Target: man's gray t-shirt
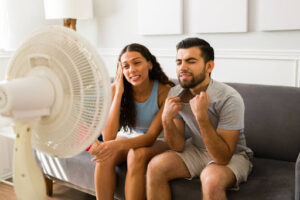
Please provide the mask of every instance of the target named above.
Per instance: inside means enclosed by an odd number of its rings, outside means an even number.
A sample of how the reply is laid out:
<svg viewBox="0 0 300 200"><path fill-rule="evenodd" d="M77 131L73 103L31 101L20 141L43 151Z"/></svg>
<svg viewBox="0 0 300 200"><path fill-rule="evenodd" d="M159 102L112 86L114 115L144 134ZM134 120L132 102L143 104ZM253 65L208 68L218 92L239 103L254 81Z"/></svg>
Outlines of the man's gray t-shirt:
<svg viewBox="0 0 300 200"><path fill-rule="evenodd" d="M208 87L206 91L208 93L210 101L210 105L208 111L209 118L211 123L215 130L219 129L232 130L240 130L239 140L235 152L245 151L250 158L252 157L253 153L246 145L246 142L244 134L244 111L245 109L242 97L240 95L236 90L229 86L223 83L211 79ZM192 137L192 142L196 147L206 149L201 136L200 130L195 117L192 111L189 103L182 103L182 108L177 115L184 120L185 124L185 131L188 136ZM185 89L178 85L171 89L168 95L169 97L174 96L179 96L183 93Z"/></svg>

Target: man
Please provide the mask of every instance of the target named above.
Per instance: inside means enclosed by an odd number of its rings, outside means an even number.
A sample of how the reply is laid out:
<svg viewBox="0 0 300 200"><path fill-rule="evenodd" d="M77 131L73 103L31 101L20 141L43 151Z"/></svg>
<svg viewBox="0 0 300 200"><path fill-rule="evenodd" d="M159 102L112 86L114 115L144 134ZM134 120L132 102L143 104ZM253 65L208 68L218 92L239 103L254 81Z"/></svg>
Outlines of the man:
<svg viewBox="0 0 300 200"><path fill-rule="evenodd" d="M252 167L250 160L252 153L250 149L246 147L246 143L243 131L244 125L244 104L242 99L238 92L229 86L211 79L210 74L214 67L214 50L206 41L198 38L187 38L177 44L177 54L176 58L177 68L177 73L180 85L172 88L166 101L162 116L165 139L172 150L161 154L153 158L148 165L147 178L147 196L148 200L171 199L170 187L168 181L179 178L191 178L199 176L202 183L202 192L204 200L221 199L226 199L226 188L238 189L239 183L246 181ZM190 135L190 139L184 140L187 133Z"/></svg>

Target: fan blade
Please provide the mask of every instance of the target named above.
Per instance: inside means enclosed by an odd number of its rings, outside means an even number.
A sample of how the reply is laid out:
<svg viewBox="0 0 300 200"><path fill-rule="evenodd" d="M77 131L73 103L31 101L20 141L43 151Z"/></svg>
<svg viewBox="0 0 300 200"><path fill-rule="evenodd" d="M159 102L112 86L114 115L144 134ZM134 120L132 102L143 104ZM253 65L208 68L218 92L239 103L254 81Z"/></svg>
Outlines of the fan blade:
<svg viewBox="0 0 300 200"><path fill-rule="evenodd" d="M31 128L28 124L16 122L14 129L16 136L14 152L14 164L13 175L14 189L18 200L42 200L46 199L46 190L45 181L41 170L35 161L32 150L31 141Z"/></svg>

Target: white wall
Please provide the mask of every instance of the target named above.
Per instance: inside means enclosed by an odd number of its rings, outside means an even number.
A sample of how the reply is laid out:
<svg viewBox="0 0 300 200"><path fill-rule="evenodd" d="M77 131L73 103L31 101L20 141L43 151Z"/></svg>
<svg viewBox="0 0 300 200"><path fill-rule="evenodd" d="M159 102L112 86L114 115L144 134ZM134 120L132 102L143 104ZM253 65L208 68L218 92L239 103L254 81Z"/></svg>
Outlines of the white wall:
<svg viewBox="0 0 300 200"><path fill-rule="evenodd" d="M80 20L78 23L78 32L83 35L97 47L111 75L114 75L117 61L117 57L122 47L128 43L137 42L144 44L157 56L167 74L171 77L176 77L175 70L175 44L185 37L194 36L201 37L209 42L215 48L216 54L216 66L212 77L221 81L252 83L293 86L300 86L299 81L300 43L300 31L285 31L263 32L259 31L258 23L260 18L258 0L248 0L248 33L242 33L195 34L191 34L188 16L188 10L189 0L183 0L184 18L184 34L180 35L169 35L147 36L138 35L137 0L94 0L94 12L95 18L92 20ZM43 10L42 3L38 3L34 8L31 8L33 13L38 7ZM48 23L50 21L41 20L41 25ZM62 23L58 20L50 23ZM32 2L42 0L29 0ZM42 13L39 17L43 18Z"/></svg>
<svg viewBox="0 0 300 200"><path fill-rule="evenodd" d="M300 56L300 31L285 31L263 32L259 31L259 7L258 0L248 0L248 33L191 34L189 23L188 6L190 0L183 0L184 12L184 35L176 35L146 36L138 35L137 18L137 13L136 9L138 0L131 0L127 1L119 0L99 0L96 4L96 8L98 27L98 46L112 76L115 70L117 56L121 48L125 45L132 42L139 42L144 44L150 48L158 58L167 74L172 77L176 77L175 70L175 44L185 37L195 36L200 37L208 41L216 49L216 66L213 75L214 78L222 81L291 86L299 86L299 69L298 71ZM198 11L201 12L201 7Z"/></svg>
<svg viewBox="0 0 300 200"><path fill-rule="evenodd" d="M13 140L14 134L11 128L0 128L0 160L1 158L0 167L0 179L2 179L4 180L11 177L12 176L12 172L13 166L12 168L13 162L13 152L14 138Z"/></svg>
<svg viewBox="0 0 300 200"><path fill-rule="evenodd" d="M210 42L212 46L218 49L280 49L300 49L300 31L288 31L266 32L259 32L258 29L258 8L258 0L248 0L249 22L249 28L247 33L205 34L190 34L190 30L187 11L189 0L183 0L184 12L184 35L172 36L142 36L137 34L137 13L136 9L138 0L99 0L95 2L95 10L97 14L98 28L98 46L101 48L112 48L121 47L130 42L141 42L153 48L174 48L176 43L180 40L188 36L198 36L204 38ZM201 12L201 8L199 8L199 12Z"/></svg>

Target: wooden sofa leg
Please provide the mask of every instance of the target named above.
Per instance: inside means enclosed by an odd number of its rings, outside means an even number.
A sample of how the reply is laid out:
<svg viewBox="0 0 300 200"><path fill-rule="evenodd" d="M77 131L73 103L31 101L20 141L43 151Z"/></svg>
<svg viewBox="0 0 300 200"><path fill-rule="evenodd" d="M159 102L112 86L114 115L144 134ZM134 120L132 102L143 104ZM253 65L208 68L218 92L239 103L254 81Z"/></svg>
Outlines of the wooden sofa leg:
<svg viewBox="0 0 300 200"><path fill-rule="evenodd" d="M45 178L46 188L46 192L48 196L52 196L53 194L53 181L50 179L46 177Z"/></svg>

